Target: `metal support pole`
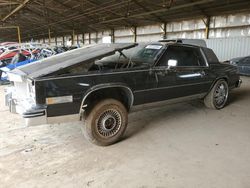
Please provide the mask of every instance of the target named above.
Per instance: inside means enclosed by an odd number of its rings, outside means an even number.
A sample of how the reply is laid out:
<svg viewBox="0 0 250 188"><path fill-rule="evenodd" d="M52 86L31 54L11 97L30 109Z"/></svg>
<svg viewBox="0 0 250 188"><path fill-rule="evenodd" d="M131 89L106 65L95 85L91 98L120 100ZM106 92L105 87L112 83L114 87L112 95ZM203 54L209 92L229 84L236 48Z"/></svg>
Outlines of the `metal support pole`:
<svg viewBox="0 0 250 188"><path fill-rule="evenodd" d="M21 37L20 28L21 27L17 26L18 40L19 44L21 44Z"/></svg>
<svg viewBox="0 0 250 188"><path fill-rule="evenodd" d="M114 29L111 29L111 42L114 43L115 43L115 34Z"/></svg>
<svg viewBox="0 0 250 188"><path fill-rule="evenodd" d="M206 39L209 39L210 25L210 17L208 17L206 23L205 35Z"/></svg>
<svg viewBox="0 0 250 188"><path fill-rule="evenodd" d="M133 27L132 30L134 34L133 37L134 35L134 42L137 42L137 27Z"/></svg>
<svg viewBox="0 0 250 188"><path fill-rule="evenodd" d="M82 37L82 42L84 46L85 43L85 34L83 32Z"/></svg>
<svg viewBox="0 0 250 188"><path fill-rule="evenodd" d="M165 21L163 24L163 39L167 39L167 23Z"/></svg>
<svg viewBox="0 0 250 188"><path fill-rule="evenodd" d="M5 26L1 27L0 25L0 29L17 29L17 34L18 42L21 43L21 36L20 27L18 26Z"/></svg>
<svg viewBox="0 0 250 188"><path fill-rule="evenodd" d="M89 44L91 44L91 33L89 31Z"/></svg>
<svg viewBox="0 0 250 188"><path fill-rule="evenodd" d="M72 47L74 45L75 41L74 42L75 36L75 32L73 28L72 35Z"/></svg>
<svg viewBox="0 0 250 188"><path fill-rule="evenodd" d="M49 41L49 45L51 45L51 32L49 27L48 29L48 33Z"/></svg>
<svg viewBox="0 0 250 188"><path fill-rule="evenodd" d="M77 47L79 44L79 35L77 33L76 37L77 35Z"/></svg>
<svg viewBox="0 0 250 188"><path fill-rule="evenodd" d="M56 32L55 34L55 41L56 47L58 45Z"/></svg>

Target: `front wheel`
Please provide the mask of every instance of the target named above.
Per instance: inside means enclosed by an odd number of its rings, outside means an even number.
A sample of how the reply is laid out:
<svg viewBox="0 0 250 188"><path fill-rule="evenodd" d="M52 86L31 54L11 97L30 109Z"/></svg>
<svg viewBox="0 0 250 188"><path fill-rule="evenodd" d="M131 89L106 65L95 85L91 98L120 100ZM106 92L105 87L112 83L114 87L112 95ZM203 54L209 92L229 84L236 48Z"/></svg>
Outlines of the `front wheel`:
<svg viewBox="0 0 250 188"><path fill-rule="evenodd" d="M228 93L229 91L227 82L223 79L221 79L217 81L211 90L208 94L204 99L204 101L205 105L209 108L218 109L220 109L224 107L227 101L228 97Z"/></svg>
<svg viewBox="0 0 250 188"><path fill-rule="evenodd" d="M97 145L105 146L110 145L120 140L123 135L125 131L127 126L128 116L127 110L121 102L117 100L113 99L105 99L96 104L88 114L86 115L85 122L82 126L82 129L83 133L87 140Z"/></svg>

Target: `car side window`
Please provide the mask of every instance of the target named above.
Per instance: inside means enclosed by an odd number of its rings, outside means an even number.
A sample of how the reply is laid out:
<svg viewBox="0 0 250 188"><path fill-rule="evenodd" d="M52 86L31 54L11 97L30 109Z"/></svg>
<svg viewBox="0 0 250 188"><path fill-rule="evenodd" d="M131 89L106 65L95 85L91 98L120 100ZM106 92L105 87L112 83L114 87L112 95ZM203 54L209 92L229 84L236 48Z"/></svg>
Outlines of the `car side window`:
<svg viewBox="0 0 250 188"><path fill-rule="evenodd" d="M198 48L189 47L177 46L169 46L163 56L160 60L158 64L158 66L168 66L168 63L172 61L173 60L177 63L176 66L182 66L186 67L191 66L205 66L206 64L203 58L200 53Z"/></svg>

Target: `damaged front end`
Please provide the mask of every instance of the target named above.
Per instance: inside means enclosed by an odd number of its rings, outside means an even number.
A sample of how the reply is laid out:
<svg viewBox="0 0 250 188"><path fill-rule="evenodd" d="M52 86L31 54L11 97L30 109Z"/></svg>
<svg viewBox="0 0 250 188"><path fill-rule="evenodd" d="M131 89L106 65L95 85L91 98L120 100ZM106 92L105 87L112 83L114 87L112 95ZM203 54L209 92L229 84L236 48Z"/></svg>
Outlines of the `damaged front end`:
<svg viewBox="0 0 250 188"><path fill-rule="evenodd" d="M13 113L17 113L21 115L25 119L26 125L34 125L43 124L47 123L46 116L46 106L36 104L36 100L35 85L33 80L29 79L22 74L18 74L16 70L15 73L8 73L8 77L12 83L12 85L6 88L5 89L5 105L9 107L9 111Z"/></svg>
<svg viewBox="0 0 250 188"><path fill-rule="evenodd" d="M115 54L123 50L135 47L137 44L128 44L125 43L121 44L101 44L89 46L69 51L40 60L35 63L22 66L8 72L8 77L13 86L6 88L6 103L11 112L20 114L25 120L27 125L35 125L51 123L59 123L67 121L71 121L80 120L81 103L86 87L91 87L94 82L89 75L93 74L94 75L98 74L102 75L102 71L109 71L109 75L112 70L125 67L123 62L121 63L115 61L115 66L110 60L108 66L103 62L99 65L101 59ZM126 58L127 66L131 64Z"/></svg>

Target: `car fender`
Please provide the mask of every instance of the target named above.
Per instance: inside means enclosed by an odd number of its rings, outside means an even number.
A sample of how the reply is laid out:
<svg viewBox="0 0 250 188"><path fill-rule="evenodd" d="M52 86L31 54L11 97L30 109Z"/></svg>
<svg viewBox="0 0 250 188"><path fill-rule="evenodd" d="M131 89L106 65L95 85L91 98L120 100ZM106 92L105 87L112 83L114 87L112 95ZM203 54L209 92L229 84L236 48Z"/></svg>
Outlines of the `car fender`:
<svg viewBox="0 0 250 188"><path fill-rule="evenodd" d="M87 90L84 95L82 101L80 110L80 112L82 108L86 107L85 100L86 102L87 97L91 95L94 92L102 89L111 88L121 88L125 90L128 96L129 100L129 108L131 108L133 104L134 100L134 96L133 92L131 88L125 84L121 83L109 83L105 84L99 84L92 87Z"/></svg>

